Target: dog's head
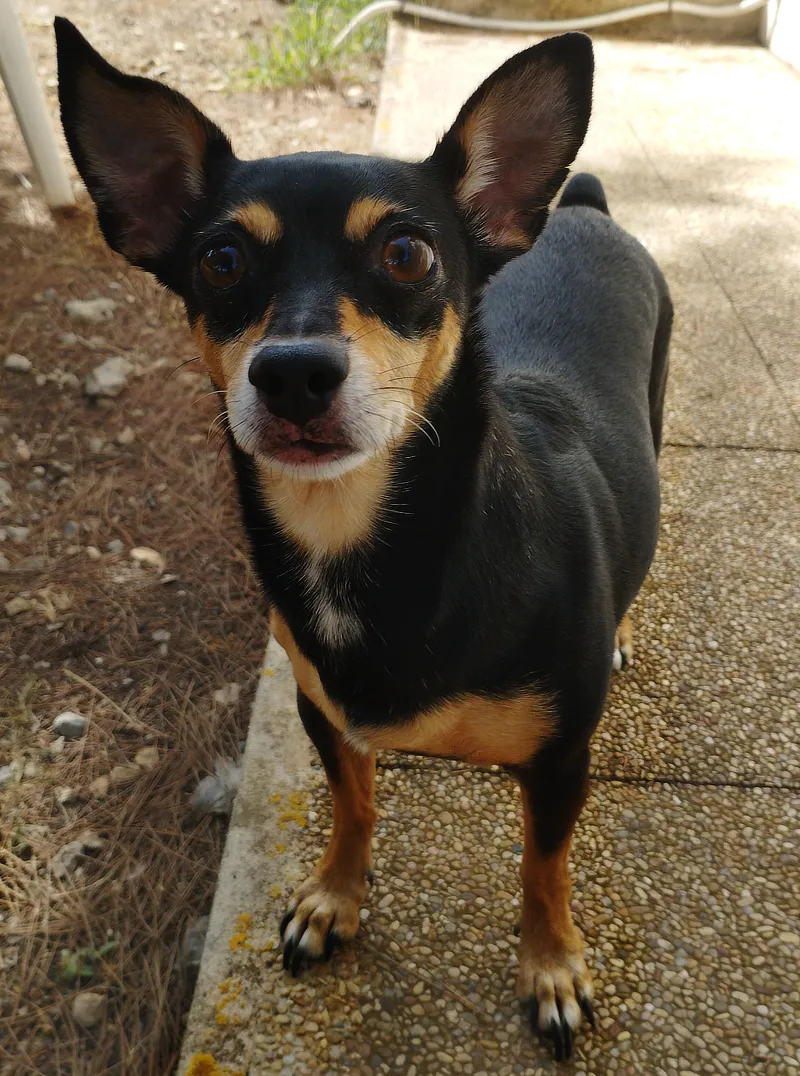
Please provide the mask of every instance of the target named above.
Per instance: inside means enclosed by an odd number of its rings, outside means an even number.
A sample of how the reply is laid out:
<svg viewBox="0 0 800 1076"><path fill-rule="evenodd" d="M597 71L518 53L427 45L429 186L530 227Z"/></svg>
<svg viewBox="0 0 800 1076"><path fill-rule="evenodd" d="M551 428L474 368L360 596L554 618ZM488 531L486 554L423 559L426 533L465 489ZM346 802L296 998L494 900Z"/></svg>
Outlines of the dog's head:
<svg viewBox="0 0 800 1076"><path fill-rule="evenodd" d="M148 270L183 299L201 353L216 387L224 391L231 432L240 448L275 469L300 478L331 479L388 450L425 422L426 412L456 361L466 321L480 284L505 261L530 247L545 223L548 204L563 181L585 135L590 112L593 63L590 39L576 33L548 40L511 58L473 94L430 158L420 164L332 153L300 154L256 161L237 160L225 135L182 96L155 81L124 75L104 61L69 22L58 18L56 26L62 120L73 159L97 207L100 226L109 244L130 262Z"/></svg>

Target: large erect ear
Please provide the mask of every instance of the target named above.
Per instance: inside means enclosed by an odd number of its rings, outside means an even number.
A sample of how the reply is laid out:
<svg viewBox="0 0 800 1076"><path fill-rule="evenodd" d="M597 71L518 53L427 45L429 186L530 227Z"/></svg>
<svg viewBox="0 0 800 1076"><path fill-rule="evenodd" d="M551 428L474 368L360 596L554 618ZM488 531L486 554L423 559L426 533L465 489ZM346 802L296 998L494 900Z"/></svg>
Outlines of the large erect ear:
<svg viewBox="0 0 800 1076"><path fill-rule="evenodd" d="M150 79L125 75L106 62L67 19L55 18L61 117L68 145L79 172L97 206L100 226L108 243L131 262L152 270L170 249L182 229L207 195L215 173L232 155L230 144L224 134L182 95Z"/></svg>
<svg viewBox="0 0 800 1076"><path fill-rule="evenodd" d="M529 248L546 221L547 206L562 183L585 137L591 110L594 50L588 36L573 33L549 39L512 57L477 89L461 110L453 126L440 141L429 162L447 182L471 230L483 247L517 250Z"/></svg>

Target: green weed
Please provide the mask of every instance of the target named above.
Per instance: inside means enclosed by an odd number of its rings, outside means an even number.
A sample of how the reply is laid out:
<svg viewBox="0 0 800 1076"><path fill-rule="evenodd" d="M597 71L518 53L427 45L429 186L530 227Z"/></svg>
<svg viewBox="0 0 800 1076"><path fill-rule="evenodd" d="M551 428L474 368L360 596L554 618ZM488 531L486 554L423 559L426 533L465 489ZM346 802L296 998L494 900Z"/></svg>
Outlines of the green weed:
<svg viewBox="0 0 800 1076"><path fill-rule="evenodd" d="M367 0L297 0L289 7L286 23L270 32L268 41L248 43L251 65L243 74L248 84L272 88L294 87L312 83L332 74L346 60L356 55L381 52L385 49L386 21L382 16L371 20L357 29L338 50L333 50L333 40L349 20L366 5Z"/></svg>
<svg viewBox="0 0 800 1076"><path fill-rule="evenodd" d="M107 942L99 948L85 947L76 950L62 949L59 956L59 969L62 980L70 985L93 977L100 961L118 948L118 943L115 939Z"/></svg>

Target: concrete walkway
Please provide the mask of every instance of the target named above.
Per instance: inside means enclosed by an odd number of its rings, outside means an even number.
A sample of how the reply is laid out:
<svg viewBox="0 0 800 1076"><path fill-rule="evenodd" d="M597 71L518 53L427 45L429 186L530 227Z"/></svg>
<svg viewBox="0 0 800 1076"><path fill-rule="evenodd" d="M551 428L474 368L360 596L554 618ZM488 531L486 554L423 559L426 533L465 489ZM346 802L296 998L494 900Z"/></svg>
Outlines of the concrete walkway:
<svg viewBox="0 0 800 1076"><path fill-rule="evenodd" d="M595 779L574 847L574 908L588 940L598 999L598 1031L580 1035L570 1072L646 1076L741 1073L780 1076L800 1072L800 738L798 664L800 433L800 79L761 49L598 41L594 120L579 165L601 175L615 216L645 242L667 272L677 311L662 477L664 503L661 545L651 577L634 611L637 647L635 666L617 678L596 740ZM276 926L295 879L303 877L321 850L330 820L325 781L300 734L286 665L273 643L250 731L245 779L236 808L181 1072L315 1073L538 1074L558 1069L523 1026L513 992L521 830L515 787L503 775L427 760L387 756L379 772L375 884L357 943L296 984L279 972ZM527 40L424 32L393 26L376 135L378 150L408 157L426 153L479 79Z"/></svg>

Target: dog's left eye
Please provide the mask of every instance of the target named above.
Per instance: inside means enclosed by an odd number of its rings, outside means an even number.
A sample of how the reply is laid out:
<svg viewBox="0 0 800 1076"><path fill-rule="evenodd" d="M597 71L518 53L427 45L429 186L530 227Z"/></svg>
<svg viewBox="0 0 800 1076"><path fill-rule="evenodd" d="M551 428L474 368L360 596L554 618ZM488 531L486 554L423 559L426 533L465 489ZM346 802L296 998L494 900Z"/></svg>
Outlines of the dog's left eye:
<svg viewBox="0 0 800 1076"><path fill-rule="evenodd" d="M384 246L382 252L382 264L396 281L408 284L418 283L427 276L433 266L435 258L432 248L420 236L408 235L400 235L389 240Z"/></svg>
<svg viewBox="0 0 800 1076"><path fill-rule="evenodd" d="M231 244L207 250L200 259L199 264L200 273L206 283L216 289L227 289L239 281L245 272L246 264L242 251L236 246Z"/></svg>

